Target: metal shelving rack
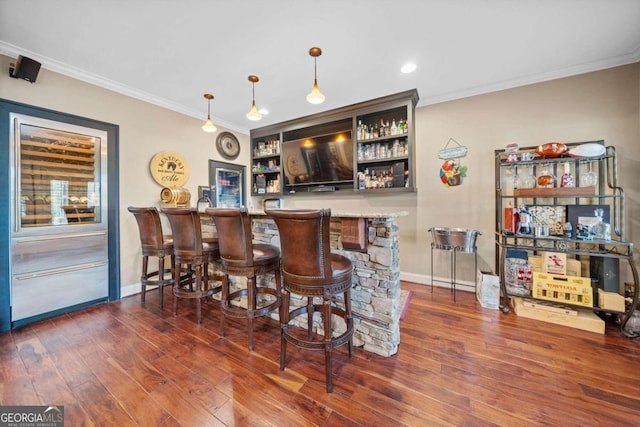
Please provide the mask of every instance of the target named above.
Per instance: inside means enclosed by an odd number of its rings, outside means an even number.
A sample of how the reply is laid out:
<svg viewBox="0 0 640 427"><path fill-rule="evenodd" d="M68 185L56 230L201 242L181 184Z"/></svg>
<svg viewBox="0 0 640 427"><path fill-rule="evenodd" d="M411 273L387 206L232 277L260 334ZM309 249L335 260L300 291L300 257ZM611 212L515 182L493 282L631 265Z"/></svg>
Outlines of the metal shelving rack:
<svg viewBox="0 0 640 427"><path fill-rule="evenodd" d="M606 145L604 155L593 157L577 157L537 158L532 156L536 147L523 148L517 154L519 160L523 153L529 153L528 160L508 161L508 154L503 150L495 150L495 160L496 252L496 269L499 273L503 299L501 306L503 312L508 313L510 309L505 277L506 252L511 248L529 252L548 251L561 252L577 256L612 258L627 261L634 280L632 300L625 312L614 312L596 307L592 308L597 312L617 314L621 316L620 324L622 333L629 338L637 338L640 333L627 331L625 326L638 306L639 294L639 278L633 255L633 244L625 240L624 191L618 184L617 171L617 155L614 147ZM515 207L523 204L566 205L571 204L589 206L594 200L601 204L608 204L611 208L611 240L585 240L574 237L570 238L561 236L537 236L533 234L523 234L507 232L503 223L505 203ZM559 176L560 165L568 162L574 167L576 183L578 183L586 165L595 163L598 169L598 181L594 187L556 188L539 188L513 189L507 184L506 175L511 174L516 175L518 168L527 167L531 171L543 166L551 169L556 177ZM565 144L570 148L584 143ZM604 145L604 141L595 141L595 143Z"/></svg>

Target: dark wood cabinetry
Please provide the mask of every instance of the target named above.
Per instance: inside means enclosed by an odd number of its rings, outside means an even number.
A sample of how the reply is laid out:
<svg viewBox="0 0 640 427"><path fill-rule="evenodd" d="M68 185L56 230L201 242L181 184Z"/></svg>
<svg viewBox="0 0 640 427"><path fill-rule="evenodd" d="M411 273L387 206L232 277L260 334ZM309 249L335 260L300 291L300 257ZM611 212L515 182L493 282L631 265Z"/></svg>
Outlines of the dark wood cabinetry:
<svg viewBox="0 0 640 427"><path fill-rule="evenodd" d="M419 98L416 89L265 127L251 130L252 195L291 194L298 192L316 192L347 190L365 193L372 192L395 192L415 191L414 140L414 110Z"/></svg>
<svg viewBox="0 0 640 427"><path fill-rule="evenodd" d="M407 104L386 110L359 115L357 119L356 137L357 143L357 184L356 189L360 191L381 190L390 190L397 191L402 188L412 190L414 186L413 175L414 170L412 161L413 157L413 116L411 106Z"/></svg>
<svg viewBox="0 0 640 427"><path fill-rule="evenodd" d="M251 136L251 154L252 158L251 165L252 195L276 194L280 194L282 190L281 138L279 133L256 137Z"/></svg>

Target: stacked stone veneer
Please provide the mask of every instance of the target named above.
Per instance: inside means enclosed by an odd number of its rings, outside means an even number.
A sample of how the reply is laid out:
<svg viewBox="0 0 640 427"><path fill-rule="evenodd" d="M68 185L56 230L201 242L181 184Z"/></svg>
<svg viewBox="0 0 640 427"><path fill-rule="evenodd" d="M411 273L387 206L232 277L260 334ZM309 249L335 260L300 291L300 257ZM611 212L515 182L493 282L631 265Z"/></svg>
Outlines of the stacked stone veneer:
<svg viewBox="0 0 640 427"><path fill-rule="evenodd" d="M398 228L395 218L367 218L368 242L366 250L362 252L344 250L340 239L341 231L341 219L334 216L331 221L331 244L332 250L350 259L354 266L351 297L355 328L354 345L363 347L364 350L384 356L391 356L397 352L400 341L399 321L402 307L400 307L400 282ZM278 231L272 219L253 216L254 241L280 245ZM338 334L345 326L341 319L334 318L334 327ZM324 332L317 312L318 319L314 319L314 330L320 334ZM304 305L304 301L292 294L291 304ZM298 325L306 328L306 323ZM264 279L273 281L273 277Z"/></svg>

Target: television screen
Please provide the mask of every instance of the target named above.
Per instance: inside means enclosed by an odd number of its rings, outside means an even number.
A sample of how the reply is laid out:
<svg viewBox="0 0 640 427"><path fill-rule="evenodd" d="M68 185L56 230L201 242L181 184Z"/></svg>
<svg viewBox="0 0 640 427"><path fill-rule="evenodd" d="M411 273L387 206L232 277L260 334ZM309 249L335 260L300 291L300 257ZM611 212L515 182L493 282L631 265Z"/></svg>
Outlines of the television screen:
<svg viewBox="0 0 640 427"><path fill-rule="evenodd" d="M353 142L351 138L351 131L344 131L330 134L282 142L282 157L284 164L285 186L294 186L353 183L354 166L353 149Z"/></svg>

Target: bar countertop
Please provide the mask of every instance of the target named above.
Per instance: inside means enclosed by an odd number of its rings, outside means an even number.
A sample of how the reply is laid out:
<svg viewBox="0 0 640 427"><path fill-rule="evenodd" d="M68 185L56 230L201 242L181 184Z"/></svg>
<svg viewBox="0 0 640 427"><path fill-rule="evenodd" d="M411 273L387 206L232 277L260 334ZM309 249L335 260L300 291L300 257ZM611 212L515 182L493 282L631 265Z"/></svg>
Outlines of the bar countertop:
<svg viewBox="0 0 640 427"><path fill-rule="evenodd" d="M354 211L337 211L331 210L331 217L346 218L396 218L405 216L409 215L407 211L383 212L376 212L362 211L358 212ZM251 210L249 215L255 216L266 215L264 211L260 210Z"/></svg>

